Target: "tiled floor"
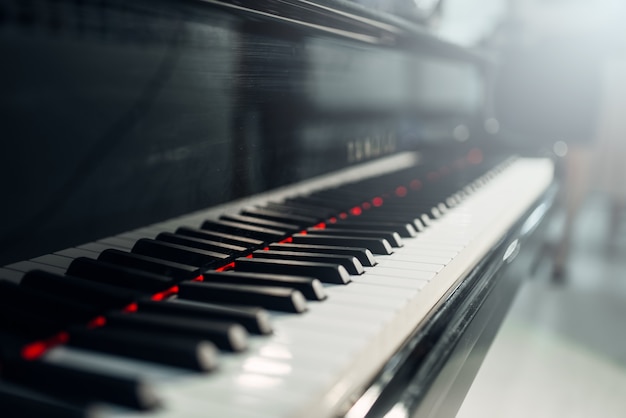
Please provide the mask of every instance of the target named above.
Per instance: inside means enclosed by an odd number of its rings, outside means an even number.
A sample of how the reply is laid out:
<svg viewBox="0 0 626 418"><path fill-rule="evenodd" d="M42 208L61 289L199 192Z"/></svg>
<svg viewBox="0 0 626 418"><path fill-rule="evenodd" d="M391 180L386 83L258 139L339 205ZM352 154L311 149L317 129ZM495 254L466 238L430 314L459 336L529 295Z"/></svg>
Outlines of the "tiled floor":
<svg viewBox="0 0 626 418"><path fill-rule="evenodd" d="M551 267L549 259L543 261L534 277L527 279L486 358L456 418L496 418L531 417L535 418L626 417L626 218L622 223L615 245L609 247L606 243L608 220L607 202L599 195L588 201L580 214L574 233L574 239L565 282L559 286L551 281ZM558 218L551 226L550 232L558 232Z"/></svg>

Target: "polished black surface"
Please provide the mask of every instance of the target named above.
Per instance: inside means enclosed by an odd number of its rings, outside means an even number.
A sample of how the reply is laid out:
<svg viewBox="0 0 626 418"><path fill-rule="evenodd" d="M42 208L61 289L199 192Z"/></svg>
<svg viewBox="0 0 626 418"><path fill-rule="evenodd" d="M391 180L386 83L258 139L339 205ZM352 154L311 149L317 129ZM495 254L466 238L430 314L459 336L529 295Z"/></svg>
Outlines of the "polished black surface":
<svg viewBox="0 0 626 418"><path fill-rule="evenodd" d="M85 242L361 162L433 142L450 142L455 126L471 126L481 119L484 101L483 64L475 55L429 36L421 26L347 1L331 1L303 7L301 2L152 1L95 1L43 0L39 2L0 1L0 49L5 58L0 69L0 120L3 138L0 159L0 186L3 193L0 265Z"/></svg>

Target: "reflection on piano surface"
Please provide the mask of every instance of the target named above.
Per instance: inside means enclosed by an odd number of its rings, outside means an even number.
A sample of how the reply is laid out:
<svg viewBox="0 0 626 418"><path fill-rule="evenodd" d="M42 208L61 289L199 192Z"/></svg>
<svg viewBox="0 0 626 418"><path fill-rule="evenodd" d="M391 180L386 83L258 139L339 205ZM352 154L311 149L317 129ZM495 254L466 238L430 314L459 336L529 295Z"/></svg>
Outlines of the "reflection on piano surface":
<svg viewBox="0 0 626 418"><path fill-rule="evenodd" d="M483 130L488 115L489 64L479 55L430 36L423 25L429 14L416 9L409 20L346 1L87 1L0 2L0 42L5 60L0 70L2 128L6 150L0 157L4 203L0 279L0 407L16 416L177 416L298 417L453 416L516 288L521 269L528 268L533 231L544 218L553 198L551 161L513 156Z"/></svg>

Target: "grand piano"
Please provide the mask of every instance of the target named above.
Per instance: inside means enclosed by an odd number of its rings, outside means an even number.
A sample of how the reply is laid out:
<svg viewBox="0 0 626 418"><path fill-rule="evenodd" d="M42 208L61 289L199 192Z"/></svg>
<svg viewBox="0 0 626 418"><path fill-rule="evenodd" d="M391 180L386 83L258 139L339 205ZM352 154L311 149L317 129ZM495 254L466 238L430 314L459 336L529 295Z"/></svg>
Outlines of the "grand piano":
<svg viewBox="0 0 626 418"><path fill-rule="evenodd" d="M497 106L492 99L494 62L487 54L440 39L431 26L443 10L440 2L389 2L333 0L60 0L4 1L0 1L0 118L3 138L0 168L3 197L0 242L0 404L3 416L89 417L454 417L521 281L531 267L556 193L552 161L530 153L498 134Z"/></svg>

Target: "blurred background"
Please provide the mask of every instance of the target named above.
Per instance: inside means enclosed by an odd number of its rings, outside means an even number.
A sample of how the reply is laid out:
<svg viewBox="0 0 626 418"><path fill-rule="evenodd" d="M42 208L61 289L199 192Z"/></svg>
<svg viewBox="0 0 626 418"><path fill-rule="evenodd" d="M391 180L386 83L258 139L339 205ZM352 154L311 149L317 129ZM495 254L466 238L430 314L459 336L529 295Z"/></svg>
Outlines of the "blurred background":
<svg viewBox="0 0 626 418"><path fill-rule="evenodd" d="M546 235L543 256L526 282L493 345L457 417L624 417L626 413L623 400L626 396L626 334L623 327L626 314L626 222L624 206L626 193L626 3L612 0L594 1L524 0L468 2L451 0L443 3L434 29L441 37L492 53L497 65L494 111L500 123L501 135L510 141L525 141L529 147L543 150L556 157L561 185L560 202Z"/></svg>

